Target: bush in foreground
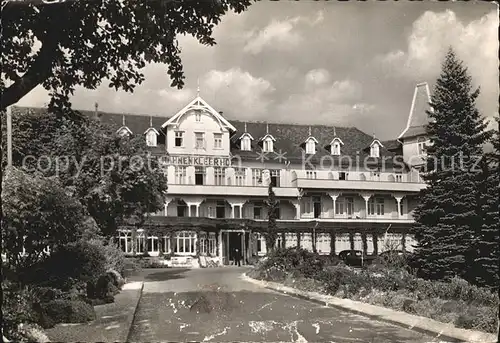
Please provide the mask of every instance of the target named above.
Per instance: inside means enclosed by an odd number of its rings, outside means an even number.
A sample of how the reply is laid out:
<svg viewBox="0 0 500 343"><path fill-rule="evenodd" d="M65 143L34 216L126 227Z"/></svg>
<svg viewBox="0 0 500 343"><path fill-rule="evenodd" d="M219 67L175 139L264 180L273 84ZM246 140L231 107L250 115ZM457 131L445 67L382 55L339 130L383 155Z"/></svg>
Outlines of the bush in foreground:
<svg viewBox="0 0 500 343"><path fill-rule="evenodd" d="M493 332L497 331L497 314L499 303L498 294L492 292L488 289L475 286L462 279L456 277L447 282L426 280L418 278L410 273L404 268L377 269L377 273L371 268L363 270L355 270L341 265L333 266L320 270L313 274L304 272L304 266L296 262L301 260L302 253L294 251L282 251L276 253L252 271L250 276L269 281L282 282L287 285L306 291L324 292L327 294L361 301L431 318L443 322L452 323L458 327Z"/></svg>
<svg viewBox="0 0 500 343"><path fill-rule="evenodd" d="M58 299L47 302L36 304L35 309L36 312L39 317L39 324L44 328L49 328L59 323L84 323L95 319L96 315L93 306L81 300L74 300Z"/></svg>

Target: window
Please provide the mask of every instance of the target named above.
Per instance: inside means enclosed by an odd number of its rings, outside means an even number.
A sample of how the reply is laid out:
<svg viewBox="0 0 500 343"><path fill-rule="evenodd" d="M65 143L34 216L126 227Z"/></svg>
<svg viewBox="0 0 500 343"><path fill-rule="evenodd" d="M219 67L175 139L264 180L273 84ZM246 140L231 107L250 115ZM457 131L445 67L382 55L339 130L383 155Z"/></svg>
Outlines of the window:
<svg viewBox="0 0 500 343"><path fill-rule="evenodd" d="M146 242L145 241L145 236L143 232L139 232L141 233L137 233L136 240L136 253L144 253L145 251L144 246Z"/></svg>
<svg viewBox="0 0 500 343"><path fill-rule="evenodd" d="M222 133L214 133L214 149L222 149Z"/></svg>
<svg viewBox="0 0 500 343"><path fill-rule="evenodd" d="M204 149L205 147L205 143L204 134L205 133L197 132L195 134L195 148L198 149Z"/></svg>
<svg viewBox="0 0 500 343"><path fill-rule="evenodd" d="M384 215L384 199L382 198L371 198L368 203L368 214L371 215Z"/></svg>
<svg viewBox="0 0 500 343"><path fill-rule="evenodd" d="M317 196L313 196L315 197L312 197L313 207L313 212L314 218L320 218L321 216L321 206L322 208L321 201L321 197Z"/></svg>
<svg viewBox="0 0 500 343"><path fill-rule="evenodd" d="M401 215L404 213L404 205L403 200L401 200L399 206L399 208L400 206L399 211Z"/></svg>
<svg viewBox="0 0 500 343"><path fill-rule="evenodd" d="M421 155L425 154L425 138L421 137L419 137L417 141L417 144L418 154Z"/></svg>
<svg viewBox="0 0 500 343"><path fill-rule="evenodd" d="M266 138L263 143L263 151L266 152L273 152L273 142L271 138Z"/></svg>
<svg viewBox="0 0 500 343"><path fill-rule="evenodd" d="M398 182L402 182L402 173L396 173L395 176L395 181Z"/></svg>
<svg viewBox="0 0 500 343"><path fill-rule="evenodd" d="M186 179L187 169L185 166L176 166L175 169L175 183L178 184L184 184L186 183Z"/></svg>
<svg viewBox="0 0 500 343"><path fill-rule="evenodd" d="M146 142L147 146L156 146L157 144L157 137L156 133L152 130L150 130L146 135Z"/></svg>
<svg viewBox="0 0 500 343"><path fill-rule="evenodd" d="M201 122L201 111L196 111L195 114L195 118L196 122Z"/></svg>
<svg viewBox="0 0 500 343"><path fill-rule="evenodd" d="M330 253L331 249L330 244L330 235L325 233L321 233L317 235L316 240L317 240L316 247L318 253L321 254L326 254Z"/></svg>
<svg viewBox="0 0 500 343"><path fill-rule="evenodd" d="M315 179L317 178L317 174L316 171L306 171L306 178L311 179Z"/></svg>
<svg viewBox="0 0 500 343"><path fill-rule="evenodd" d="M246 151L250 151L251 149L251 141L250 137L243 137L241 140L241 150Z"/></svg>
<svg viewBox="0 0 500 343"><path fill-rule="evenodd" d="M224 185L225 183L225 168L221 168L217 167L218 168L214 168L215 181L215 185Z"/></svg>
<svg viewBox="0 0 500 343"><path fill-rule="evenodd" d="M254 212L254 219L263 219L262 216L262 205L260 204L254 204L253 210Z"/></svg>
<svg viewBox="0 0 500 343"><path fill-rule="evenodd" d="M216 204L216 218L225 218L226 206L226 204L224 200L218 200Z"/></svg>
<svg viewBox="0 0 500 343"><path fill-rule="evenodd" d="M335 204L335 214L339 215L343 215L344 213L344 201L343 199L341 200L337 200Z"/></svg>
<svg viewBox="0 0 500 343"><path fill-rule="evenodd" d="M195 252L195 233L190 231L181 231L176 233L175 238L175 253L180 254L194 254Z"/></svg>
<svg viewBox="0 0 500 343"><path fill-rule="evenodd" d="M354 199L351 197L346 197L346 211L348 216L352 216L354 213Z"/></svg>
<svg viewBox="0 0 500 343"><path fill-rule="evenodd" d="M244 186L246 182L245 183L246 177L246 169L244 168L236 168L234 169L235 177L235 185L240 186Z"/></svg>
<svg viewBox="0 0 500 343"><path fill-rule="evenodd" d="M336 142L333 143L332 148L331 146L332 152L331 150L332 155L340 155L340 143L336 141Z"/></svg>
<svg viewBox="0 0 500 343"><path fill-rule="evenodd" d="M376 201L376 214L379 215L384 215L384 199L380 198L377 198Z"/></svg>
<svg viewBox="0 0 500 343"><path fill-rule="evenodd" d="M163 236L160 242L161 246L162 252L167 253L171 253L171 245L170 234L168 234Z"/></svg>
<svg viewBox="0 0 500 343"><path fill-rule="evenodd" d="M214 256L216 255L216 251L217 247L216 242L216 237L214 232L210 232L209 234L208 245L208 251L209 255Z"/></svg>
<svg viewBox="0 0 500 343"><path fill-rule="evenodd" d="M272 186L275 187L280 187L280 170L270 170L271 182Z"/></svg>
<svg viewBox="0 0 500 343"><path fill-rule="evenodd" d="M371 147L370 156L373 157L377 157L377 159L380 155L380 153L379 144L375 142Z"/></svg>
<svg viewBox="0 0 500 343"><path fill-rule="evenodd" d="M215 208L211 206L209 206L208 209L208 217L210 218L214 218L215 216Z"/></svg>
<svg viewBox="0 0 500 343"><path fill-rule="evenodd" d="M187 216L187 206L183 201L179 200L177 203L177 216L179 217L183 217Z"/></svg>
<svg viewBox="0 0 500 343"><path fill-rule="evenodd" d="M206 182L206 168L204 167L199 166L195 166L195 184L198 185L204 185Z"/></svg>
<svg viewBox="0 0 500 343"><path fill-rule="evenodd" d="M130 231L120 231L119 234L119 246L124 253L132 253L133 251L132 240L131 236L132 236Z"/></svg>
<svg viewBox="0 0 500 343"><path fill-rule="evenodd" d="M309 139L306 144L306 154L316 154L315 143L313 139Z"/></svg>
<svg viewBox="0 0 500 343"><path fill-rule="evenodd" d="M199 238L200 253L203 257L204 256L207 254L208 246L208 241L206 237L206 233L201 233L200 232L198 240Z"/></svg>
<svg viewBox="0 0 500 343"><path fill-rule="evenodd" d="M260 234L256 234L257 250L258 255L265 255L267 250L266 247L265 237L264 236Z"/></svg>
<svg viewBox="0 0 500 343"><path fill-rule="evenodd" d="M339 172L339 180L347 180L348 173L346 172Z"/></svg>
<svg viewBox="0 0 500 343"><path fill-rule="evenodd" d="M258 186L262 185L262 169L252 169L252 186Z"/></svg>
<svg viewBox="0 0 500 343"><path fill-rule="evenodd" d="M183 138L184 136L184 132L178 131L176 131L175 134L175 147L182 147L184 146L184 142Z"/></svg>
<svg viewBox="0 0 500 343"><path fill-rule="evenodd" d="M156 236L148 236L147 241L147 252L150 253L158 253L159 251L158 237Z"/></svg>

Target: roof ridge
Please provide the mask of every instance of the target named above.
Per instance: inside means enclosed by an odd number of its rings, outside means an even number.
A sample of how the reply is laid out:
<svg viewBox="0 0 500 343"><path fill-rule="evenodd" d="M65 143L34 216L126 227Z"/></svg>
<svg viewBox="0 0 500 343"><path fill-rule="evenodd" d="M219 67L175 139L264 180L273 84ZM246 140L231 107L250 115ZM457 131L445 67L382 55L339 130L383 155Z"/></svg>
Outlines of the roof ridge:
<svg viewBox="0 0 500 343"><path fill-rule="evenodd" d="M229 121L238 123L257 124L285 125L304 127L310 126L313 128L324 127L329 128L336 127L334 128L349 129L351 128L356 129L358 128L354 126L341 126L334 124L330 125L322 124L304 124L294 123L272 122L257 120L254 121L241 119L233 119L226 116L226 119ZM172 117L167 116L147 114L143 114L120 112L116 112L98 111L102 115L130 116L141 117L164 118L168 119ZM43 107L29 106L13 106L14 108L23 109L44 109ZM94 115L95 110L81 109L72 109L84 114L88 113Z"/></svg>

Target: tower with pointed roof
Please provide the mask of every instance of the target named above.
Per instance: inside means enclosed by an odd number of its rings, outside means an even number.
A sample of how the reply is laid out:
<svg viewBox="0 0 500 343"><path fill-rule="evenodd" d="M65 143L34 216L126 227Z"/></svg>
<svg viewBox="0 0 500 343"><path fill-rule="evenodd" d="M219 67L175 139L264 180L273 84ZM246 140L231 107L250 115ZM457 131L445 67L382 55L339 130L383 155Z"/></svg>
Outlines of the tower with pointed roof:
<svg viewBox="0 0 500 343"><path fill-rule="evenodd" d="M432 111L430 104L430 92L428 82L423 82L416 85L413 96L406 126L398 137L398 141L402 144L403 158L405 162L414 167L418 168L423 165L425 154L425 146L428 142L428 138L426 136L426 125L430 122L426 111Z"/></svg>

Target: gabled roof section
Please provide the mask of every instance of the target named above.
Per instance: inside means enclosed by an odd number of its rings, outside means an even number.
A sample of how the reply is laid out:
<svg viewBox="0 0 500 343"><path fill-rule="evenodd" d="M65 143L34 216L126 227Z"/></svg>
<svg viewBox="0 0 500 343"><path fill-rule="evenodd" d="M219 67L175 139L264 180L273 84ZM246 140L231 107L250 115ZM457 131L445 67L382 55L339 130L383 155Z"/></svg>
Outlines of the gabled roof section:
<svg viewBox="0 0 500 343"><path fill-rule="evenodd" d="M377 144L382 147L384 147L384 146L378 139L374 137L373 141L371 142L370 147L371 147L375 144Z"/></svg>
<svg viewBox="0 0 500 343"><path fill-rule="evenodd" d="M145 134L149 133L147 132L153 131L156 135L160 135L160 133L153 127L151 127L147 129L144 133Z"/></svg>
<svg viewBox="0 0 500 343"><path fill-rule="evenodd" d="M242 135L238 138L240 140L245 137L249 137L252 141L254 140L253 136L247 131L247 124L245 121L244 131Z"/></svg>
<svg viewBox="0 0 500 343"><path fill-rule="evenodd" d="M317 144L319 143L317 139L312 136L310 136L304 141L307 142L311 140L312 140Z"/></svg>
<svg viewBox="0 0 500 343"><path fill-rule="evenodd" d="M117 133L119 133L125 131L129 134L131 135L134 133L126 126L124 125L120 127L116 132Z"/></svg>
<svg viewBox="0 0 500 343"><path fill-rule="evenodd" d="M199 96L198 96L182 109L164 123L163 123L161 127L164 128L169 125L177 125L181 117L187 112L191 110L203 110L209 113L214 116L222 127L228 129L232 131L236 131L236 128L230 123L218 112L214 109L204 100Z"/></svg>
<svg viewBox="0 0 500 343"><path fill-rule="evenodd" d="M329 144L329 145L333 145L333 143L337 141L342 145L344 145L343 141L338 137L334 137L330 143Z"/></svg>
<svg viewBox="0 0 500 343"><path fill-rule="evenodd" d="M248 132L244 132L239 138L239 140L240 140L245 137L248 137L252 140L254 140L253 136L249 133Z"/></svg>
<svg viewBox="0 0 500 343"><path fill-rule="evenodd" d="M263 141L267 139L268 138L269 138L273 141L275 142L277 140L270 134L268 133L266 134L258 140L261 141Z"/></svg>
<svg viewBox="0 0 500 343"><path fill-rule="evenodd" d="M426 111L432 111L432 107L429 105L431 100L429 86L427 82L423 82L416 85L406 126L397 139L407 138L417 136L425 133L425 126L430 122Z"/></svg>

